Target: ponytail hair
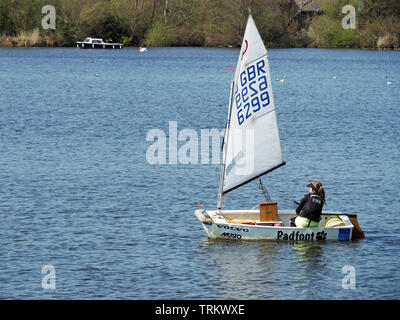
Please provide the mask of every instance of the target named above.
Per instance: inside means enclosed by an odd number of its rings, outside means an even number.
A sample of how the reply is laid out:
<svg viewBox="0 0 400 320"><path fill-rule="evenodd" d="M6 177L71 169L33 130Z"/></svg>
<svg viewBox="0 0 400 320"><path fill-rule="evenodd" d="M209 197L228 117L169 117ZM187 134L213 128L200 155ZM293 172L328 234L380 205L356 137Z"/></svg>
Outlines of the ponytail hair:
<svg viewBox="0 0 400 320"><path fill-rule="evenodd" d="M323 186L322 188L322 184L319 180L315 180L310 184L312 184L314 188L312 189L317 192L316 193L322 200L325 205L326 203L325 196L325 192Z"/></svg>

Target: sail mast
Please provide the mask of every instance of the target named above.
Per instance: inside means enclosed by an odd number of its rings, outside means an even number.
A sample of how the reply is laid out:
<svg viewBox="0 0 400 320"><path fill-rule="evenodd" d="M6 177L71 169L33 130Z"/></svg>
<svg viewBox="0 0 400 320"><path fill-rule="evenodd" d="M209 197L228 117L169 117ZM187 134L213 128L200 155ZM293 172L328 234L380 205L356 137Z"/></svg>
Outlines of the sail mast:
<svg viewBox="0 0 400 320"><path fill-rule="evenodd" d="M221 170L220 177L220 182L218 198L218 203L217 207L219 212L222 210L223 204L223 190L225 173L226 165L226 155L228 142L230 123L233 99L233 94L235 85L235 81L232 81L231 86L230 92L229 105L227 119L224 136L223 141L222 149L223 155Z"/></svg>

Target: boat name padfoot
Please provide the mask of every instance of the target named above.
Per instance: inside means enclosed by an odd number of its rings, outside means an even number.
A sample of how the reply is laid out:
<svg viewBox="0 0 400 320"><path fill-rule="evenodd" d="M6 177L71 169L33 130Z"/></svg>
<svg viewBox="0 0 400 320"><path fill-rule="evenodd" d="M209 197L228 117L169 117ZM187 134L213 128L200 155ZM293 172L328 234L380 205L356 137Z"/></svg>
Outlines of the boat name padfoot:
<svg viewBox="0 0 400 320"><path fill-rule="evenodd" d="M326 240L327 233L323 231L315 233L313 232L305 234L303 234L298 231L293 231L289 234L282 231L278 231L277 234L277 240L282 240L303 241L314 241L314 237L315 235L315 240Z"/></svg>

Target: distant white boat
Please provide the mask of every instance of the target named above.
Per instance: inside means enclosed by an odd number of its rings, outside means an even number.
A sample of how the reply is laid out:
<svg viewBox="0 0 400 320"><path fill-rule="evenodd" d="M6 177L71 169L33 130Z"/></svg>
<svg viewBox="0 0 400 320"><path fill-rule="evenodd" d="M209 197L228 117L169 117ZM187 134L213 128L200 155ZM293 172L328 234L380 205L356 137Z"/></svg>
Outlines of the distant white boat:
<svg viewBox="0 0 400 320"><path fill-rule="evenodd" d="M111 43L104 42L103 39L99 38L95 38L87 37L84 41L80 41L76 42L77 46L77 48L84 49L121 49L123 48L123 44L110 42Z"/></svg>
<svg viewBox="0 0 400 320"><path fill-rule="evenodd" d="M139 50L141 52L147 52L148 51L147 48L144 47L140 47Z"/></svg>

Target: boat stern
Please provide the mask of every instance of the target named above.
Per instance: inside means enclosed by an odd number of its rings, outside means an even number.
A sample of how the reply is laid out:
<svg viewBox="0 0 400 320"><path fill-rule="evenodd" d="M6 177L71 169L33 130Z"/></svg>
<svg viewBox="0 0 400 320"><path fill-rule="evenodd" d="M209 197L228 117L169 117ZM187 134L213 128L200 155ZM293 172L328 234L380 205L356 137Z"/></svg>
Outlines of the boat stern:
<svg viewBox="0 0 400 320"><path fill-rule="evenodd" d="M365 235L358 223L357 215L355 214L348 214L347 216L353 225L352 238L351 238L352 240L364 238L365 236Z"/></svg>

